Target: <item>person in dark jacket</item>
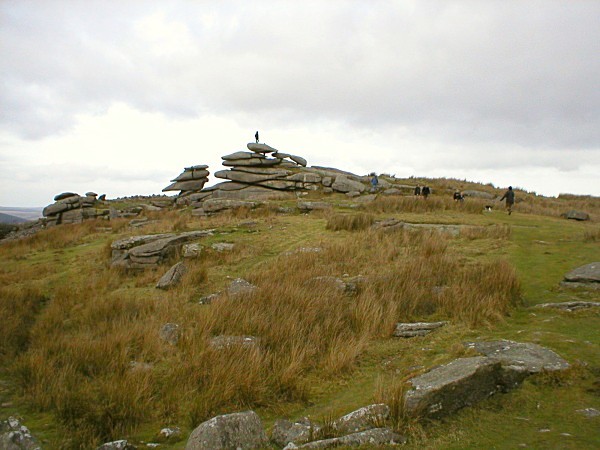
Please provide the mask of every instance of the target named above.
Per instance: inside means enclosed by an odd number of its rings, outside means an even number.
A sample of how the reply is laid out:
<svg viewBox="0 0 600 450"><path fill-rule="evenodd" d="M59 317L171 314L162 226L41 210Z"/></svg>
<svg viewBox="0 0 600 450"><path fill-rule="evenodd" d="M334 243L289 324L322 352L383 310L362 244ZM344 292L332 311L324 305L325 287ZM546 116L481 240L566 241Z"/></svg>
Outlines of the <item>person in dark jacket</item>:
<svg viewBox="0 0 600 450"><path fill-rule="evenodd" d="M416 196L420 196L421 194L421 189L420 185L417 185L414 190L414 195Z"/></svg>
<svg viewBox="0 0 600 450"><path fill-rule="evenodd" d="M256 131L255 136L256 143L259 143L259 133L260 132Z"/></svg>
<svg viewBox="0 0 600 450"><path fill-rule="evenodd" d="M461 191L457 189L456 189L453 195L453 198L455 202L463 201L464 199L464 197Z"/></svg>
<svg viewBox="0 0 600 450"><path fill-rule="evenodd" d="M428 196L429 196L431 192L429 187L428 186L424 186L421 190L421 194L426 200Z"/></svg>
<svg viewBox="0 0 600 450"><path fill-rule="evenodd" d="M515 202L515 194L512 188L512 186L509 186L508 190L505 192L503 196L500 200L501 201L505 200L506 202L506 208L508 212L509 216L512 212L512 208Z"/></svg>
<svg viewBox="0 0 600 450"><path fill-rule="evenodd" d="M377 190L378 189L378 185L379 183L377 175L375 173L371 173L372 177L370 181L371 183L371 192L373 192Z"/></svg>

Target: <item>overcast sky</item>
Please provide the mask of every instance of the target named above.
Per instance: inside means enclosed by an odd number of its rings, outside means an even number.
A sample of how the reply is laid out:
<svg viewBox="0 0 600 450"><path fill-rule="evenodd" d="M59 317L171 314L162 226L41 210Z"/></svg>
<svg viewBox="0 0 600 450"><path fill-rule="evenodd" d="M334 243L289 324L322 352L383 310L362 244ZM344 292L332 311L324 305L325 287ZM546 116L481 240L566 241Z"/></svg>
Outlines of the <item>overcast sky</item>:
<svg viewBox="0 0 600 450"><path fill-rule="evenodd" d="M374 172L408 176L447 177L492 183L499 187L516 186L545 195L568 193L600 195L600 1L438 1L318 0L110 1L0 0L0 206L41 206L51 203L54 195L64 191L106 193L109 198L139 194L157 194L188 165L208 164L212 173L222 169L220 156L243 149L259 129L261 140L283 151L306 157L310 165L331 166L361 174Z"/></svg>

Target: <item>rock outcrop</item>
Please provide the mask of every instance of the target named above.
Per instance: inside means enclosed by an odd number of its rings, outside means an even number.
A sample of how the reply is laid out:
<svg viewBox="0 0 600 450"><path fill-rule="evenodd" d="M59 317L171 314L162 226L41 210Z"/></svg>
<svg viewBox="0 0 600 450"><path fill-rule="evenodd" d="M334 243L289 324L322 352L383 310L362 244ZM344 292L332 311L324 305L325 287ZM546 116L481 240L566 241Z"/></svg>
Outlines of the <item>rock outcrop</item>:
<svg viewBox="0 0 600 450"><path fill-rule="evenodd" d="M161 190L164 192L175 191L180 191L177 200L177 204L188 204L191 200L191 195L201 191L208 180L208 175L211 173L207 170L209 165L194 165L196 166L186 167L182 173L172 180L173 183Z"/></svg>
<svg viewBox="0 0 600 450"><path fill-rule="evenodd" d="M82 223L84 220L93 219L100 217L104 217L108 218L109 210L105 208L98 208L102 204L97 198L97 194L93 192L87 192L85 196L70 192L65 192L54 196L55 203L49 205L44 208L42 213L46 220L46 226L52 226L62 224Z"/></svg>
<svg viewBox="0 0 600 450"><path fill-rule="evenodd" d="M252 411L228 414L215 417L199 425L192 433L189 438L185 448L187 450L219 450L242 449L246 450L261 449L267 447L268 440L261 421L258 415Z"/></svg>
<svg viewBox="0 0 600 450"><path fill-rule="evenodd" d="M178 251L184 243L204 237L212 235L213 230L201 230L177 234L171 233L152 235L148 235L134 236L118 240L111 244L112 253L111 266L118 267L129 269L142 269L152 267L162 263Z"/></svg>
<svg viewBox="0 0 600 450"><path fill-rule="evenodd" d="M571 271L564 276L564 280L560 284L565 287L580 287L596 289L600 289L600 262L593 262L582 266L581 266Z"/></svg>
<svg viewBox="0 0 600 450"><path fill-rule="evenodd" d="M472 405L498 392L506 392L518 386L527 376L544 371L559 371L569 368L569 364L554 352L539 345L502 340L502 341L467 343L466 346L475 350L484 356L457 359L447 364L437 367L426 373L409 380L414 388L405 394L405 406L408 414L414 416L424 416L434 418L440 418L466 406Z"/></svg>
<svg viewBox="0 0 600 450"><path fill-rule="evenodd" d="M21 424L20 420L14 417L9 417L8 419L0 422L0 449L13 450L41 450L41 447L32 435L27 427Z"/></svg>

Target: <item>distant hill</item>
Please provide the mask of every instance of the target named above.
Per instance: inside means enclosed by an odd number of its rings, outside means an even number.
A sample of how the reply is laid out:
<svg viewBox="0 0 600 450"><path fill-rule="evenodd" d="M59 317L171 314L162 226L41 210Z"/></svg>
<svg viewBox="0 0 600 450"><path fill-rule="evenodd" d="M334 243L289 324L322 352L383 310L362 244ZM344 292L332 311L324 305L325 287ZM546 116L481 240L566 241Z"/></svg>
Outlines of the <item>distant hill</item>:
<svg viewBox="0 0 600 450"><path fill-rule="evenodd" d="M13 215L2 213L0 213L0 223L11 224L16 224L26 222L29 220L19 217Z"/></svg>
<svg viewBox="0 0 600 450"><path fill-rule="evenodd" d="M19 223L21 222L35 220L42 217L42 212L43 208L39 207L4 207L0 206L0 222L7 223ZM5 218L1 216L12 216L23 220L15 222L10 222Z"/></svg>

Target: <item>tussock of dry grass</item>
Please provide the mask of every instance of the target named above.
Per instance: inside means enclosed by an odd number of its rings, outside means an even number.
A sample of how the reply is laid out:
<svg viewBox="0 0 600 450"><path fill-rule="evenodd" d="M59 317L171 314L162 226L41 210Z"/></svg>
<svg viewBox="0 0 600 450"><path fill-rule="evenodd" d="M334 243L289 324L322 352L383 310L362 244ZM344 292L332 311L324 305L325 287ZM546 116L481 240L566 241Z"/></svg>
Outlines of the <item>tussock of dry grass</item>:
<svg viewBox="0 0 600 450"><path fill-rule="evenodd" d="M421 197L409 196L380 196L374 201L364 206L365 211L380 213L395 213L400 212L421 213L437 211L454 210L475 214L480 214L487 203L483 200L475 198L471 198L467 199L463 202L456 202L450 197L433 195L426 199Z"/></svg>
<svg viewBox="0 0 600 450"><path fill-rule="evenodd" d="M496 224L491 226L465 227L461 229L460 236L467 239L472 240L488 238L493 239L509 239L511 235L511 226L504 224Z"/></svg>
<svg viewBox="0 0 600 450"><path fill-rule="evenodd" d="M374 222L374 217L369 214L360 213L356 214L332 214L327 217L326 229L334 231L345 230L349 231L364 230L369 228Z"/></svg>
<svg viewBox="0 0 600 450"><path fill-rule="evenodd" d="M600 241L600 228L595 228L597 229L590 230L586 230L584 233L584 241L587 242L596 242Z"/></svg>

